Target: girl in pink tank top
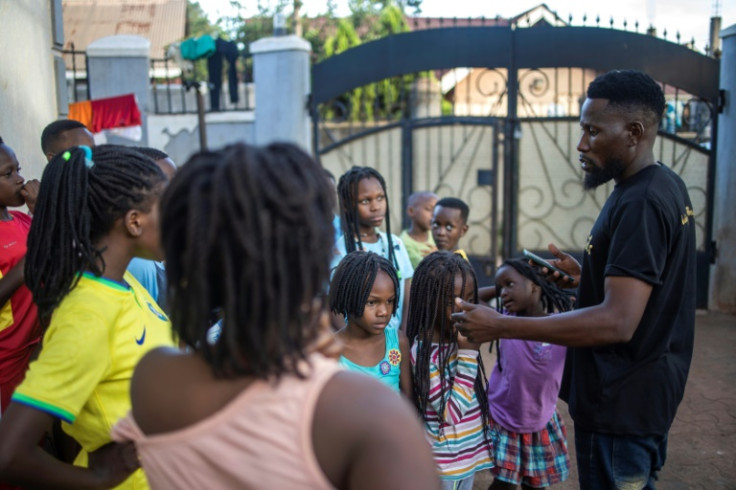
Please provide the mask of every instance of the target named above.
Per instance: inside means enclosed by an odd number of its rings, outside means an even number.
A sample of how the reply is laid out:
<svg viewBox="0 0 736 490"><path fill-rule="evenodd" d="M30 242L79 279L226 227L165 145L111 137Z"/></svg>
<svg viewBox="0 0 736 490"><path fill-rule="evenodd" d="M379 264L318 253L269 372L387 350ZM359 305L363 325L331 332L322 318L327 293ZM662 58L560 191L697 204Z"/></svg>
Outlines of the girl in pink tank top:
<svg viewBox="0 0 736 490"><path fill-rule="evenodd" d="M162 240L166 256L172 326L187 350L159 349L145 356L137 366L131 385L132 413L113 428L113 439L135 441L140 461L152 488L283 488L439 488L436 473L418 421L411 408L384 385L368 377L342 370L332 357L338 357L324 302L334 239L332 228L333 195L322 168L300 149L290 144L273 144L265 148L238 144L217 151L197 153L184 165L163 196L161 206ZM214 311L222 327L218 339L206 336Z"/></svg>

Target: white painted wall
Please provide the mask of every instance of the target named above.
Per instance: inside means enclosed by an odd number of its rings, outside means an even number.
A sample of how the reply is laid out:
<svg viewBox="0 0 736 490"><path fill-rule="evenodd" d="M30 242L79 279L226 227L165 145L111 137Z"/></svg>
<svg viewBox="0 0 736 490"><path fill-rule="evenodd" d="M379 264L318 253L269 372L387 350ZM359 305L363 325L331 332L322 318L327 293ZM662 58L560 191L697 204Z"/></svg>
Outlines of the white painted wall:
<svg viewBox="0 0 736 490"><path fill-rule="evenodd" d="M709 308L736 314L736 217L733 204L736 193L736 142L733 137L736 132L736 24L734 24L720 32L723 51L721 64L720 85L725 94L725 105L719 117L716 176L714 203L714 238L717 244L716 264L712 267Z"/></svg>
<svg viewBox="0 0 736 490"><path fill-rule="evenodd" d="M58 117L52 44L51 2L47 0L2 0L0 4L0 95L0 135L9 146L15 150L22 167L22 173L27 178L40 178L46 160L40 148L40 138L43 128Z"/></svg>
<svg viewBox="0 0 736 490"><path fill-rule="evenodd" d="M182 114L166 115L148 114L148 146L159 149L167 153L178 165L182 165L191 155L199 150L199 134L198 119L196 114ZM235 111L231 112L209 113L205 115L208 149L218 149L226 145L241 142L253 144L254 140L254 112Z"/></svg>

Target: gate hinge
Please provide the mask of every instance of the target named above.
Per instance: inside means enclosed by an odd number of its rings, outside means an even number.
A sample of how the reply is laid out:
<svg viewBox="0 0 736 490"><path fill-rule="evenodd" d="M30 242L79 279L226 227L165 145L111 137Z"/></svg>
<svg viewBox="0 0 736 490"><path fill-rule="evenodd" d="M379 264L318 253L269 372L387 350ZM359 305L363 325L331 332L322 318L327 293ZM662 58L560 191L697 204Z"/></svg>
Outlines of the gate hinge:
<svg viewBox="0 0 736 490"><path fill-rule="evenodd" d="M718 97L717 112L717 113L722 114L725 108L726 104L726 100L727 94L725 89L719 89Z"/></svg>
<svg viewBox="0 0 736 490"><path fill-rule="evenodd" d="M714 264L716 263L717 253L717 243L715 240L710 242L710 246L708 252L708 256L709 262L710 264Z"/></svg>

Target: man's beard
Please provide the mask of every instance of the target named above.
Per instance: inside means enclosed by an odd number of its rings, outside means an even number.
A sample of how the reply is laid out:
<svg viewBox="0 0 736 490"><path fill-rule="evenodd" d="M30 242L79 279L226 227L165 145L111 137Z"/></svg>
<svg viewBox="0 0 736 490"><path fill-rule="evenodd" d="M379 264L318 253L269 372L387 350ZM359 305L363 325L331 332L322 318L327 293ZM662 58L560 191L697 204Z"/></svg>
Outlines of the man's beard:
<svg viewBox="0 0 736 490"><path fill-rule="evenodd" d="M585 190L590 190L608 182L613 179L618 177L622 174L624 167L622 160L618 159L610 159L605 161L602 167L599 167L592 164L589 166L590 170L585 173L583 185Z"/></svg>

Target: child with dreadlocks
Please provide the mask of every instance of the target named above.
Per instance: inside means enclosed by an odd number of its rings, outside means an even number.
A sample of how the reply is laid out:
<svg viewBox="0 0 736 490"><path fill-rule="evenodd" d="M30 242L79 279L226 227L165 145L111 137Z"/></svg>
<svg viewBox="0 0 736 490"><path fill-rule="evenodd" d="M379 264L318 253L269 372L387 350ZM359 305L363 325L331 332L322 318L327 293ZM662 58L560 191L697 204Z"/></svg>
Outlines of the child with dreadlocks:
<svg viewBox="0 0 736 490"><path fill-rule="evenodd" d="M166 183L164 175L151 159L124 147L101 146L91 150L87 147L74 147L55 156L45 168L28 240L24 277L37 305L39 317L46 328L39 357L31 363L24 381L18 386L0 423L0 477L25 486L51 488L147 488L145 477L138 467L133 445L111 443L110 427L130 409L129 386L134 367L143 354L154 347L173 344L170 323L149 294L126 270L132 256L161 259L158 226L158 201ZM58 461L38 447L38 442L55 419L61 419L64 431L82 446L74 466Z"/></svg>
<svg viewBox="0 0 736 490"><path fill-rule="evenodd" d="M495 466L492 471L496 477L490 489L513 489L520 485L525 489L546 487L565 480L569 472L569 460L564 422L556 408L566 351L565 347L541 342L509 339L497 340L498 358L490 378L488 391L492 436L495 449ZM500 299L498 309L512 315L531 317L539 317L572 309L569 295L544 278L526 260L512 259L505 261L496 273L496 290Z"/></svg>
<svg viewBox="0 0 736 490"><path fill-rule="evenodd" d="M334 314L344 316L345 326L335 334L344 343L344 350L339 362L348 369L370 375L383 382L398 392L400 389L411 400L413 396L409 355L409 340L402 330L387 328L389 320L396 313L398 300L398 280L395 268L388 260L373 253L356 251L348 254L341 262L335 271L331 282L329 298L330 309Z"/></svg>
<svg viewBox="0 0 736 490"><path fill-rule="evenodd" d="M340 206L342 237L337 241L335 254L331 266L333 270L347 254L356 250L373 252L389 260L396 267L399 284L399 302L396 315L391 318L388 328L404 327L406 323L404 312L409 302L411 280L414 270L403 242L395 235L390 232L390 211L385 181L381 174L373 168L354 166L340 177L337 188ZM387 233L379 230L385 219ZM339 322L335 326L339 328Z"/></svg>
<svg viewBox="0 0 736 490"><path fill-rule="evenodd" d="M117 440L134 440L152 488L171 489L232 488L308 489L339 488L364 489L439 488L430 453L422 439L421 429L413 411L386 386L367 376L343 370L314 345L322 338L334 342L324 302L334 238L332 227L334 196L321 168L307 153L292 144L276 143L263 148L237 144L219 151L196 153L174 178L162 200L162 237L166 256L173 327L189 350L157 349L145 356L138 365L131 386L133 412L112 429ZM218 341L207 341L211 311L220 310L223 324Z"/></svg>
<svg viewBox="0 0 736 490"><path fill-rule="evenodd" d="M444 489L472 489L475 472L492 467L492 447L487 429L489 417L485 375L477 344L472 343L453 328L450 316L454 308L454 297L460 297L471 303L478 303L477 281L472 266L459 255L446 251L439 251L426 256L418 265L413 282L414 293L409 308L407 334L412 343L411 353L414 381L414 401L423 417L427 438L432 447Z"/></svg>

